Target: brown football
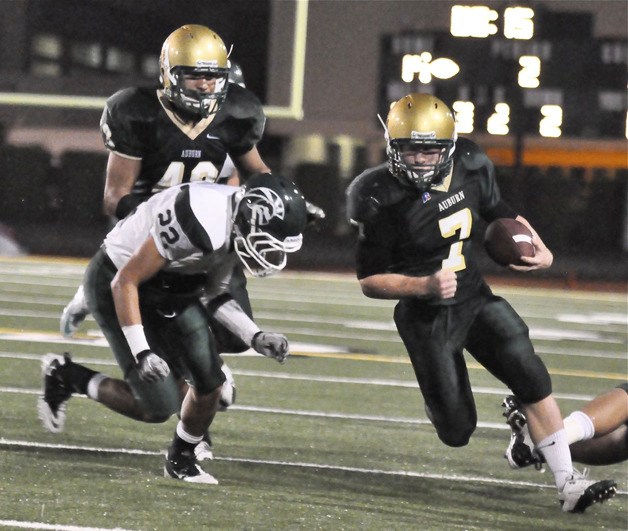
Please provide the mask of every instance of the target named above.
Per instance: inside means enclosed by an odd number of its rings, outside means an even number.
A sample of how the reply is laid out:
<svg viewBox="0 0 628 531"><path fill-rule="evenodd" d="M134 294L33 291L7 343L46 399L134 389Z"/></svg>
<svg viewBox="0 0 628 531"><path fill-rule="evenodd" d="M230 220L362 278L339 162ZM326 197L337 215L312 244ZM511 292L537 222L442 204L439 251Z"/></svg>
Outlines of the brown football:
<svg viewBox="0 0 628 531"><path fill-rule="evenodd" d="M536 252L532 243L532 234L528 228L523 223L511 218L499 218L490 223L486 230L484 238L484 246L489 256L497 263L503 266L514 265L522 265L521 256L534 256Z"/></svg>

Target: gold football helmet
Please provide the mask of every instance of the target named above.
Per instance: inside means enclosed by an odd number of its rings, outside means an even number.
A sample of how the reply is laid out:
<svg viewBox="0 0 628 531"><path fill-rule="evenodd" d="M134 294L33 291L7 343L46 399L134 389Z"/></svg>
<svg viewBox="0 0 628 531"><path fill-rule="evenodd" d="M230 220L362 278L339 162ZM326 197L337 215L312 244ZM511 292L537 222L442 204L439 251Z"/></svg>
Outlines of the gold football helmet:
<svg viewBox="0 0 628 531"><path fill-rule="evenodd" d="M444 102L430 94L412 93L392 104L386 122L386 134L388 163L390 172L405 184L409 184L424 192L434 185L440 184L449 173L452 167L456 136L454 115ZM412 158L403 155L419 151L429 151L438 152L438 160L432 163L412 162Z"/></svg>
<svg viewBox="0 0 628 531"><path fill-rule="evenodd" d="M164 94L169 101L180 110L205 118L217 112L226 97L228 84L229 66L227 49L223 41L217 33L207 27L199 25L184 25L170 34L163 44L160 57L160 80L164 89ZM213 92L203 92L195 90L186 89L184 83L184 76L200 76L211 77L215 79L215 86Z"/></svg>

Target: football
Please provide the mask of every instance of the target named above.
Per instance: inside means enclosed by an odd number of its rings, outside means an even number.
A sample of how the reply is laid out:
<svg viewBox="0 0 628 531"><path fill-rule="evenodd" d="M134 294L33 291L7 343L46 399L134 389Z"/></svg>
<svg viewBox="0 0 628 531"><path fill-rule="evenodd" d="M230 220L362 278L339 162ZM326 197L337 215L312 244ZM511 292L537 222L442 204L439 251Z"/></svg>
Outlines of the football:
<svg viewBox="0 0 628 531"><path fill-rule="evenodd" d="M523 223L511 218L499 218L490 223L486 230L484 238L484 246L489 256L497 263L503 266L514 265L524 265L520 258L523 256L535 256L535 250L532 240L532 234L528 228Z"/></svg>

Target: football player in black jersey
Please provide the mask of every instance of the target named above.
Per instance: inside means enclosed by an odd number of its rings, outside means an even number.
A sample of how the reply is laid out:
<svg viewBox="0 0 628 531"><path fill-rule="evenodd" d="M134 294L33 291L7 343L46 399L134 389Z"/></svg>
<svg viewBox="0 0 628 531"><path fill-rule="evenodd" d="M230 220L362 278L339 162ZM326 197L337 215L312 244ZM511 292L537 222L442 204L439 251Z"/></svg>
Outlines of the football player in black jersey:
<svg viewBox="0 0 628 531"><path fill-rule="evenodd" d="M104 193L104 209L106 214L122 219L155 193L177 184L200 181L237 183L236 169L244 179L254 173L268 174L270 170L262 159L256 146L261 139L265 123L263 108L257 97L241 85L242 75L238 76L235 83L229 83L230 65L227 48L218 34L205 26L186 24L169 35L163 45L160 57L160 85L153 87L133 87L120 90L108 99L100 123L103 140L109 152ZM70 338L89 312L81 287L63 312L60 324L62 335ZM221 352L240 352L249 348L219 323L212 320L211 325ZM242 267L238 264L231 281L231 293L248 315L253 316ZM226 365L224 369L230 385L224 385L222 404L227 407L233 399L233 379ZM201 457L211 458L209 441L199 447Z"/></svg>
<svg viewBox="0 0 628 531"><path fill-rule="evenodd" d="M444 102L428 94L412 93L392 104L386 121L387 163L367 170L352 182L347 191L347 211L350 221L359 231L356 253L357 278L366 297L399 300L394 312L395 323L409 355L425 404L426 411L441 440L451 447L465 446L476 427L477 414L463 353L464 348L491 373L509 387L523 404L532 437L554 475L563 511L583 511L589 504L612 497L616 487L613 481L593 482L574 471L558 405L552 395L550 376L544 364L534 351L526 324L505 300L492 294L471 254L472 238L480 218L488 221L503 217L517 218L532 230L536 256L523 259L525 265L510 266L521 272L547 268L552 264L553 256L530 224L501 199L492 163L474 142L456 136L454 115Z"/></svg>

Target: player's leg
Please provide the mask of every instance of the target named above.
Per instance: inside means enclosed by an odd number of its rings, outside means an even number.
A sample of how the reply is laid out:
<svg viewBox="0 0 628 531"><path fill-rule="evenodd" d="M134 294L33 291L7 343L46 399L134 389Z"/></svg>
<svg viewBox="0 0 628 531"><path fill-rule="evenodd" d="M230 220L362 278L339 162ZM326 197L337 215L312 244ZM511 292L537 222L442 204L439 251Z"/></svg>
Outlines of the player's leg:
<svg viewBox="0 0 628 531"><path fill-rule="evenodd" d="M397 328L410 357L425 403L427 413L434 426L441 441L449 446L458 447L466 445L475 429L477 421L477 414L465 363L461 348L456 348L456 329L451 324L452 307L448 306L439 307L402 300L396 307L394 317Z"/></svg>
<svg viewBox="0 0 628 531"><path fill-rule="evenodd" d="M180 420L176 428L173 440L168 450L164 471L167 477L198 483L218 483L215 479L198 465L195 450L208 430L217 410L222 386L225 378L221 368L222 363L209 329L205 312L199 302L189 306L163 327L161 333L168 336L171 348L180 354L179 359L190 385L182 404Z"/></svg>
<svg viewBox="0 0 628 531"><path fill-rule="evenodd" d="M595 465L604 465L618 463L628 459L628 384L625 383L612 390L597 396L580 410L572 413L565 419L565 427L570 439L573 459L584 464Z"/></svg>
<svg viewBox="0 0 628 531"><path fill-rule="evenodd" d="M52 432L62 431L64 426L66 404L73 393L84 394L116 412L137 420L148 422L163 422L179 409L180 399L177 385L172 374L163 381L149 384L140 379L135 369L135 362L117 320L109 283L115 274L115 269L103 252L99 251L90 262L86 271L84 287L87 301L114 354L125 379L113 378L73 362L68 356L48 355L43 358L43 392L38 402L39 415L45 427Z"/></svg>
<svg viewBox="0 0 628 531"><path fill-rule="evenodd" d="M65 338L69 338L73 336L81 324L89 313L89 310L85 298L83 285L80 285L70 302L65 306L60 319L60 332Z"/></svg>
<svg viewBox="0 0 628 531"><path fill-rule="evenodd" d="M589 465L608 465L628 460L628 431L626 423L628 422L628 384L624 384L611 391L597 396L580 410L573 412L563 420L571 452L573 461ZM523 412L523 407L515 397L509 396L504 399L505 415L513 433L506 455L512 468L521 468L534 463L537 469L541 468L542 456L536 451L532 442L520 438L528 432L526 416ZM518 437L517 433L524 434Z"/></svg>
<svg viewBox="0 0 628 531"><path fill-rule="evenodd" d="M523 404L531 436L553 474L563 511L583 512L590 504L613 497L617 485L611 480L595 482L584 478L573 469L570 451L559 408L551 393L551 379L543 362L535 353L529 337L528 327L507 302L497 297L491 297L489 302L482 308L469 332L467 347L470 353L495 376L512 389Z"/></svg>

